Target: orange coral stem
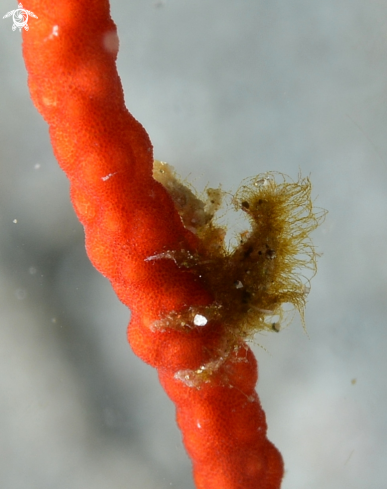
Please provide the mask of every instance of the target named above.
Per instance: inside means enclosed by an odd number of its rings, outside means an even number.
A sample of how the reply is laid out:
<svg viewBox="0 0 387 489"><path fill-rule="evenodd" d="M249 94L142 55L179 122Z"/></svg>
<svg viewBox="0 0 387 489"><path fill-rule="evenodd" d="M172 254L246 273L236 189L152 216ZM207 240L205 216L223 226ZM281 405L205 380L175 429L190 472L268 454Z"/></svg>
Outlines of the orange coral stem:
<svg viewBox="0 0 387 489"><path fill-rule="evenodd" d="M176 314L189 308L209 305L214 301L213 294L190 268L179 267L174 259L148 259L173 250L194 253L199 247L199 238L185 228L168 193L152 176L153 155L151 142L145 130L125 108L122 88L115 64L118 47L116 28L110 17L108 0L59 0L55 2L44 0L24 0L24 8L38 15L24 34L23 50L32 100L50 126L50 135L56 158L71 182L71 199L77 214L85 229L87 252L94 266L109 279L120 300L132 309L132 319L128 331L128 338L135 353L158 370L161 383L177 407L177 421L183 433L185 446L192 459L197 487L205 489L279 489L283 474L282 458L274 446L267 440L265 416L254 389L257 379L257 365L251 350L241 341L225 359L220 352L224 352L224 328L220 320L214 319L202 326L192 324L176 328L154 328L155 323L172 312ZM199 372L213 361L220 364L200 385L190 381L192 373Z"/></svg>

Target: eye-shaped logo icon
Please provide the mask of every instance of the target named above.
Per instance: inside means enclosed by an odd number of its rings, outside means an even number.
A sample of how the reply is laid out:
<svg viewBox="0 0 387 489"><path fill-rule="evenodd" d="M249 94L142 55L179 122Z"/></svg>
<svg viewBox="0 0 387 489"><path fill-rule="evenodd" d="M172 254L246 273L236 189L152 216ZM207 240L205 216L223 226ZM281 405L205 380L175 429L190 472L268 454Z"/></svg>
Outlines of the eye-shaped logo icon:
<svg viewBox="0 0 387 489"><path fill-rule="evenodd" d="M15 31L18 27L20 32L23 27L27 31L29 30L28 21L29 16L36 18L38 18L34 13L30 11L23 8L22 3L18 3L18 9L13 10L4 15L3 19L8 17L13 16L13 21L12 30Z"/></svg>

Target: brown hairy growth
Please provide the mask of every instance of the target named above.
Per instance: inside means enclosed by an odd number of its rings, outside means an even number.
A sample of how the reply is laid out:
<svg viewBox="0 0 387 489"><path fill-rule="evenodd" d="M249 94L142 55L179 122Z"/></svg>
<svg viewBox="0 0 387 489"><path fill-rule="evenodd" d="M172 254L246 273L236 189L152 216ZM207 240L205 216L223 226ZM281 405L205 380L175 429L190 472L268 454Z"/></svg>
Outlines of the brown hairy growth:
<svg viewBox="0 0 387 489"><path fill-rule="evenodd" d="M232 249L226 246L225 240L226 228L217 225L215 216L226 193L218 189L206 189L206 196L202 199L192 190L179 181L171 167L165 163L155 162L153 175L169 192L185 226L200 237L200 247L194 255L184 250L169 250L153 259L170 258L180 265L199 275L216 299L211 306L200 308L191 307L183 313L172 313L155 324L154 328L200 326L212 319L220 320L227 329L227 340L221 357L226 358L229 352L238 345L241 339L251 339L256 332L263 330L280 331L280 322L284 316L284 304L290 304L299 311L303 322L306 299L310 289L309 280L316 272L316 254L309 235L320 223L325 215L324 211L314 212L311 197L311 184L309 178L299 177L298 182L293 182L283 175L270 172L245 180L232 199L232 204L236 210L244 210L251 228L242 232L237 237L238 245ZM309 278L303 275L305 270L309 271Z"/></svg>

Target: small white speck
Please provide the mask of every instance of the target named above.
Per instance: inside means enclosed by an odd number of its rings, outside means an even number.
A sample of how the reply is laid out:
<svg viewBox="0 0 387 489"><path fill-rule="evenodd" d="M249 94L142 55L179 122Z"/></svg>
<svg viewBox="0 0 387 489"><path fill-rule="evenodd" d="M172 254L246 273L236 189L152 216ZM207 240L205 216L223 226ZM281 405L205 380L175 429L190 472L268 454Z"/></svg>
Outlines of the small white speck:
<svg viewBox="0 0 387 489"><path fill-rule="evenodd" d="M109 179L113 176L117 174L119 172L114 172L116 173L111 173L104 177L102 177L100 178L104 181L107 181Z"/></svg>
<svg viewBox="0 0 387 489"><path fill-rule="evenodd" d="M47 36L44 40L45 43L48 40L53 40L54 38L59 36L59 27L58 25L54 25L52 28L51 34Z"/></svg>
<svg viewBox="0 0 387 489"><path fill-rule="evenodd" d="M201 425L199 421L197 421L197 426L200 430L201 426Z"/></svg>
<svg viewBox="0 0 387 489"><path fill-rule="evenodd" d="M41 164L38 163L34 165L34 169L37 170L39 170L41 168Z"/></svg>
<svg viewBox="0 0 387 489"><path fill-rule="evenodd" d="M199 314L196 314L193 321L196 326L204 326L208 323L207 318Z"/></svg>
<svg viewBox="0 0 387 489"><path fill-rule="evenodd" d="M31 266L29 269L29 273L32 275L36 274L37 270L35 267Z"/></svg>
<svg viewBox="0 0 387 489"><path fill-rule="evenodd" d="M274 182L274 178L270 175L269 175L265 177L260 179L260 180L255 181L254 184L255 187L263 186L265 187Z"/></svg>
<svg viewBox="0 0 387 489"><path fill-rule="evenodd" d="M18 221L17 219L14 219L13 222L14 223L16 224Z"/></svg>

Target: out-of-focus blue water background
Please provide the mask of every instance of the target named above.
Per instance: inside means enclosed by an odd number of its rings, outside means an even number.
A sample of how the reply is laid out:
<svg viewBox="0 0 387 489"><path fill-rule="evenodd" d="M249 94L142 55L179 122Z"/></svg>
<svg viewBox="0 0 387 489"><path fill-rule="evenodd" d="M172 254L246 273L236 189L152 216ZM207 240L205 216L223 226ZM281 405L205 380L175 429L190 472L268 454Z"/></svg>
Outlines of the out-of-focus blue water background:
<svg viewBox="0 0 387 489"><path fill-rule="evenodd" d="M154 145L156 158L172 163L181 174L201 190L207 183L235 191L242 178L273 169L297 178L298 172L311 177L316 204L330 211L325 221L313 236L318 252L322 253L306 312L307 336L298 320L279 334L257 336L255 350L260 364L259 394L268 417L269 437L281 450L287 467L282 489L378 489L387 487L387 353L387 4L380 0L272 0L112 0L112 12L120 37L119 69L129 110L147 128ZM52 156L47 127L29 99L19 31L11 32L12 19L0 19L0 488L5 489L108 489L193 489L189 466L174 419L174 408L158 384L156 372L137 359L128 347L125 334L130 312L118 302L107 281L92 268L85 254L83 232L70 205L67 180ZM13 0L0 0L1 16L17 6Z"/></svg>

